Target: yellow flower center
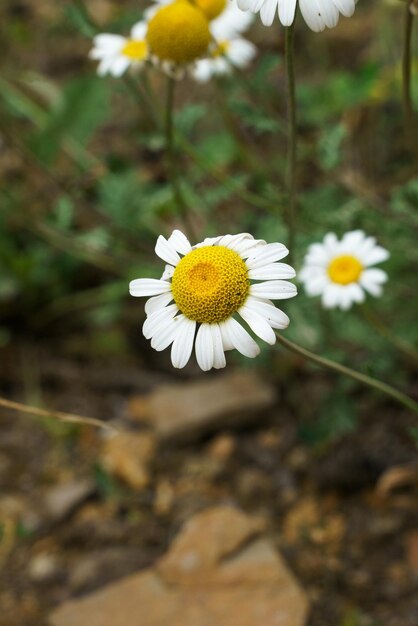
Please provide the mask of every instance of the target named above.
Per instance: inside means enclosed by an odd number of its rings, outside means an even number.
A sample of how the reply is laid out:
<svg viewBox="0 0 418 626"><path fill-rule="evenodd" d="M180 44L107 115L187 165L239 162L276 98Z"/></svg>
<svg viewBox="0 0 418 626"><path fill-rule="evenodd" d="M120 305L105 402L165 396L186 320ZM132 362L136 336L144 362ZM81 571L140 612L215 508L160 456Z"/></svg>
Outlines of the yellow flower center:
<svg viewBox="0 0 418 626"><path fill-rule="evenodd" d="M209 20L212 20L217 17L223 12L226 7L226 0L194 0L194 4L204 13Z"/></svg>
<svg viewBox="0 0 418 626"><path fill-rule="evenodd" d="M332 260L328 267L328 274L331 280L335 283L346 285L353 282L356 282L363 270L363 266L358 260L358 259L350 255L342 255Z"/></svg>
<svg viewBox="0 0 418 626"><path fill-rule="evenodd" d="M225 40L226 41L223 41L217 42L217 47L212 50L211 55L213 58L217 58L221 56L225 56L227 53L230 46L230 42Z"/></svg>
<svg viewBox="0 0 418 626"><path fill-rule="evenodd" d="M241 307L247 298L249 287L248 272L244 261L237 253L223 246L206 246L192 251L182 258L175 269L172 281L172 291L174 300L181 312L187 317L200 323L216 323L225 320Z"/></svg>
<svg viewBox="0 0 418 626"><path fill-rule="evenodd" d="M197 59L205 54L211 40L211 35L209 29L209 23L202 11L185 0L178 0L161 8L148 23L147 39L151 52L156 55L159 59L179 64L189 63Z"/></svg>
<svg viewBox="0 0 418 626"><path fill-rule="evenodd" d="M139 61L143 60L147 57L148 49L146 42L143 40L128 40L122 50L122 55L126 56L135 61Z"/></svg>

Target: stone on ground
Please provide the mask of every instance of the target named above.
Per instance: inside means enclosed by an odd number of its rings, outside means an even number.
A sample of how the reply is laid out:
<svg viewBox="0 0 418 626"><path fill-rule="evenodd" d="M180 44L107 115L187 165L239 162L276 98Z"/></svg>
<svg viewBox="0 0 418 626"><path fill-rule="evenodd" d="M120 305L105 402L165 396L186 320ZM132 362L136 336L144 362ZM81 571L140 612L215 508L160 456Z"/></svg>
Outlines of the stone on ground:
<svg viewBox="0 0 418 626"><path fill-rule="evenodd" d="M221 506L203 511L192 518L184 525L168 552L155 567L125 578L120 581L81 599L65 603L53 613L50 619L51 626L296 626L306 625L308 605L305 594L270 541L262 535L262 522L231 507Z"/></svg>

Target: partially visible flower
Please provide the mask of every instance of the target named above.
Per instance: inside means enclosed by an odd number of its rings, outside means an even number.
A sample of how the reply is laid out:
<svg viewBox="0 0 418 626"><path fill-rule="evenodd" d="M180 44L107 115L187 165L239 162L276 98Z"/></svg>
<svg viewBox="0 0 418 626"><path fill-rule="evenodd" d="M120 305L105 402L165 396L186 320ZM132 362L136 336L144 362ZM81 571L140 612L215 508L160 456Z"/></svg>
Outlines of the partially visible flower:
<svg viewBox="0 0 418 626"><path fill-rule="evenodd" d="M299 8L308 26L315 32L322 32L326 27L331 28L336 26L338 22L340 13L348 18L353 15L355 8L356 0L299 0ZM285 26L289 26L294 22L297 0L237 0L238 6L244 11L250 10L254 13L260 12L260 16L264 25L269 26L273 23L274 18L277 12L280 22Z"/></svg>
<svg viewBox="0 0 418 626"><path fill-rule="evenodd" d="M234 0L187 0L193 5L199 8L205 15L209 21L211 21L231 11L235 14L237 9ZM174 0L155 0L153 5L146 10L146 17L150 17L157 9L159 5L165 5L170 4Z"/></svg>
<svg viewBox="0 0 418 626"><path fill-rule="evenodd" d="M195 66L192 73L194 78L199 82L206 82L216 75L224 75L230 73L233 66L240 68L245 68L255 56L257 51L255 45L243 38L237 38L219 40L213 47L210 53L210 57L198 61Z"/></svg>
<svg viewBox="0 0 418 626"><path fill-rule="evenodd" d="M250 27L254 20L254 15L250 12L240 10L234 0L227 0L223 12L219 14L219 16L211 22L211 32L216 36L221 35L231 37L235 35L241 34Z"/></svg>
<svg viewBox="0 0 418 626"><path fill-rule="evenodd" d="M117 35L106 33L96 35L93 40L94 46L89 54L90 58L99 61L97 72L101 76L109 74L115 77L121 77L130 66L134 67L138 67L144 64L148 58L148 46L146 40L147 24L143 20L134 25L129 38Z"/></svg>
<svg viewBox="0 0 418 626"><path fill-rule="evenodd" d="M259 354L259 347L243 325L234 318L237 313L256 335L269 344L274 344L276 340L274 329L284 329L289 325L289 319L285 313L275 307L271 301L291 298L297 294L295 285L286 280L295 276L295 271L289 265L277 262L289 254L287 248L279 243L268 244L262 240L256 240L249 234L228 235L206 239L201 243L192 247L183 233L175 229L167 241L163 236L158 237L155 252L167 264L161 279L137 279L130 282L130 293L134 296L152 296L145 304L147 318L143 326L144 337L151 340L151 346L159 352L171 346L171 359L174 367L182 368L188 363L194 346L198 365L205 371L222 368L226 366L225 351L235 349L245 356L252 358Z"/></svg>
<svg viewBox="0 0 418 626"><path fill-rule="evenodd" d="M362 303L365 299L365 291L378 298L382 293L382 286L387 280L387 274L382 269L371 267L388 259L389 255L387 250L376 244L376 238L366 236L364 232L360 230L347 232L339 241L334 233L328 233L324 238L323 243L314 243L309 248L299 277L302 282L308 295L313 296L322 296L322 303L325 308L340 308L347 311L355 303Z"/></svg>
<svg viewBox="0 0 418 626"><path fill-rule="evenodd" d="M224 75L230 73L233 66L244 69L256 55L257 49L253 43L239 36L241 32L249 27L253 20L253 14L243 12L235 5L230 2L225 11L216 19L211 22L210 29L213 40L209 49L208 57L197 61L192 72L194 78L200 82L207 82L215 75Z"/></svg>
<svg viewBox="0 0 418 626"><path fill-rule="evenodd" d="M169 4L165 4L155 10L155 4L147 14L148 21L147 42L153 59L167 71L173 74L202 57L207 53L211 38L208 19L201 10L186 0L175 0Z"/></svg>

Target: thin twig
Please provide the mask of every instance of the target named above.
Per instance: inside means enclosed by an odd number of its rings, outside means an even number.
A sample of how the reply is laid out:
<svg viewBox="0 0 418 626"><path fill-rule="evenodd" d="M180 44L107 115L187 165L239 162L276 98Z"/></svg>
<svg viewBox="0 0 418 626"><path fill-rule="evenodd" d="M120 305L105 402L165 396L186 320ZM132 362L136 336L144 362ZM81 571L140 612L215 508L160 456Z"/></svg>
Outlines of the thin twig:
<svg viewBox="0 0 418 626"><path fill-rule="evenodd" d="M353 379L367 386L375 389L392 398L418 415L418 403L400 391L389 385L348 367L316 354L283 337L280 333L276 333L278 341L287 349L318 365L323 368L333 371Z"/></svg>
<svg viewBox="0 0 418 626"><path fill-rule="evenodd" d="M43 409L42 409L25 404L13 401L0 397L0 406L23 413L35 415L41 417L47 417L56 419L64 422L92 426L102 428L113 431L119 430L114 426L95 418L82 416L81 415Z"/></svg>

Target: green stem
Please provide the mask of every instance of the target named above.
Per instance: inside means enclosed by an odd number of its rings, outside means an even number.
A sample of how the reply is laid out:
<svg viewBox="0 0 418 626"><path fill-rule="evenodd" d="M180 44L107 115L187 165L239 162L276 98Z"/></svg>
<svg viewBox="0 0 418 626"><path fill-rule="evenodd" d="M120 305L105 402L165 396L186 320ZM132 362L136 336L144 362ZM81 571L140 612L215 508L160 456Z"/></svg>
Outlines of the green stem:
<svg viewBox="0 0 418 626"><path fill-rule="evenodd" d="M290 253L294 256L294 252L296 235L295 229L296 211L296 104L295 83L294 60L294 23L285 29L285 60L287 80L287 99L288 121L288 153L287 157L288 177L289 204L288 223L289 235L288 240Z"/></svg>
<svg viewBox="0 0 418 626"><path fill-rule="evenodd" d="M413 400L409 397L393 387L387 384L331 360L317 355L285 338L277 332L276 334L278 341L287 349L318 365L323 368L331 370L348 377L367 386L375 389L392 398L418 415L418 403Z"/></svg>
<svg viewBox="0 0 418 626"><path fill-rule="evenodd" d="M407 0L405 10L403 59L402 64L403 88L403 104L407 137L410 130L410 126L413 116L413 112L411 90L412 58L411 52L412 48L413 15L411 11L411 0Z"/></svg>
<svg viewBox="0 0 418 626"><path fill-rule="evenodd" d="M166 113L165 120L165 131L167 155L170 183L171 182L174 197L180 215L188 234L192 239L196 239L193 227L190 221L188 207L183 195L179 179L176 158L176 154L174 142L174 129L173 118L176 80L171 77L167 77Z"/></svg>

